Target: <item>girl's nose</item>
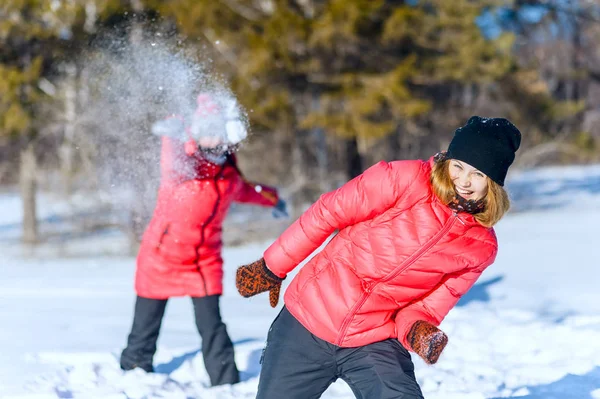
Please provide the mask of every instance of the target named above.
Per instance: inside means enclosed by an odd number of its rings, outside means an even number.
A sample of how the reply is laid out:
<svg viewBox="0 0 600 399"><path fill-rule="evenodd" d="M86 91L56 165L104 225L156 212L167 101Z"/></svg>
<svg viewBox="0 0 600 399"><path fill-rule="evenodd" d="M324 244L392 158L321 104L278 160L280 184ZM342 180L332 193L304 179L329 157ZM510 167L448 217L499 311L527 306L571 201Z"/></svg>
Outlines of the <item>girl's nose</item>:
<svg viewBox="0 0 600 399"><path fill-rule="evenodd" d="M459 181L461 186L465 188L467 188L471 185L469 176L465 174L462 174L460 177Z"/></svg>

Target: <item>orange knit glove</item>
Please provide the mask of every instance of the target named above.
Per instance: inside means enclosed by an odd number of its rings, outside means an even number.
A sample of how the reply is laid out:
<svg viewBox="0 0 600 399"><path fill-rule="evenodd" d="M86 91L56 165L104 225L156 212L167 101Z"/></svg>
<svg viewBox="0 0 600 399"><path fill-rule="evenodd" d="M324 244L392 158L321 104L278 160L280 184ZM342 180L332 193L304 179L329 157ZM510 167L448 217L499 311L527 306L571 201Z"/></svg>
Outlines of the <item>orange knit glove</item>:
<svg viewBox="0 0 600 399"><path fill-rule="evenodd" d="M263 258L253 263L239 267L236 273L236 287L239 293L244 297L250 297L269 290L269 299L271 307L276 307L279 300L281 286L283 279L277 276L269 270Z"/></svg>
<svg viewBox="0 0 600 399"><path fill-rule="evenodd" d="M445 333L427 321L419 320L413 324L407 336L407 340L414 352L418 354L427 364L435 364L448 342L448 338Z"/></svg>

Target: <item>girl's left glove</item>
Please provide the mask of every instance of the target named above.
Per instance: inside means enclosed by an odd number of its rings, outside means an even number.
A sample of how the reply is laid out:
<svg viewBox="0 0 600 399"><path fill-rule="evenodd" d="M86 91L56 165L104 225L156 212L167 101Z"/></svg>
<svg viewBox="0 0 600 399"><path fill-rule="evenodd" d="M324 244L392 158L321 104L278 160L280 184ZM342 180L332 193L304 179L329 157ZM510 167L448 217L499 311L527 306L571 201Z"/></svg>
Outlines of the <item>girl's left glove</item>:
<svg viewBox="0 0 600 399"><path fill-rule="evenodd" d="M274 206L272 210L272 216L277 219L282 218L288 218L289 216L287 209L287 204L284 200L280 199L279 199L277 203Z"/></svg>
<svg viewBox="0 0 600 399"><path fill-rule="evenodd" d="M447 344L448 338L445 333L432 324L426 321L420 320L413 324L407 336L407 340L414 352L420 356L426 363L431 364L436 363L443 350Z"/></svg>
<svg viewBox="0 0 600 399"><path fill-rule="evenodd" d="M271 307L275 308L278 302L283 279L277 276L269 270L263 258L253 263L239 267L236 273L236 287L239 293L244 297L250 297L269 290L269 299Z"/></svg>

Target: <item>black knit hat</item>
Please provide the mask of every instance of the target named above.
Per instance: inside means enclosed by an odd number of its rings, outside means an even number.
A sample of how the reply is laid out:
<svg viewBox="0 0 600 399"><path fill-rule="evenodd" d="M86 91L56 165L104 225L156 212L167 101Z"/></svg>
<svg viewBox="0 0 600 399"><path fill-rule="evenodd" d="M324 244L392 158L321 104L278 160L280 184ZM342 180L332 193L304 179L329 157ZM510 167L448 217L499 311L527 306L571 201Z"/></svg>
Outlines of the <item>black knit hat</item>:
<svg viewBox="0 0 600 399"><path fill-rule="evenodd" d="M509 167L513 162L521 141L521 133L511 122L503 118L485 118L473 115L468 121L466 125L457 129L445 157L459 160L467 163L485 174L492 180L502 187Z"/></svg>

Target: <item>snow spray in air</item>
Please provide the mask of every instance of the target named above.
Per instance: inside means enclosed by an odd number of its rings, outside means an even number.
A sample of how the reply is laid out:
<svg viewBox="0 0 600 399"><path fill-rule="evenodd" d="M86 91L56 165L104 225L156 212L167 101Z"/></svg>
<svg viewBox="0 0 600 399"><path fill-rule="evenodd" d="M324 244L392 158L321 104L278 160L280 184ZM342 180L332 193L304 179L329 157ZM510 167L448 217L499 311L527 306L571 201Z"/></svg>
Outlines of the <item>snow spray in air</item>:
<svg viewBox="0 0 600 399"><path fill-rule="evenodd" d="M161 122L173 114L183 121L186 129L176 129L168 133L183 141L191 134L196 141L216 141L237 148L246 137L248 126L246 114L224 82L207 71L211 60L198 61L202 56L190 54L189 49L183 49L178 43L156 36L149 39L138 40L134 45L122 38L101 41L85 58L84 74L91 89L89 105L93 128L100 187L110 200L127 218L136 220L141 225L145 225L153 210L160 173L160 135L164 134ZM227 118L226 129L213 129L205 120L199 121L197 117L200 102L207 101L208 96L211 105L216 105L223 111L220 117Z"/></svg>

